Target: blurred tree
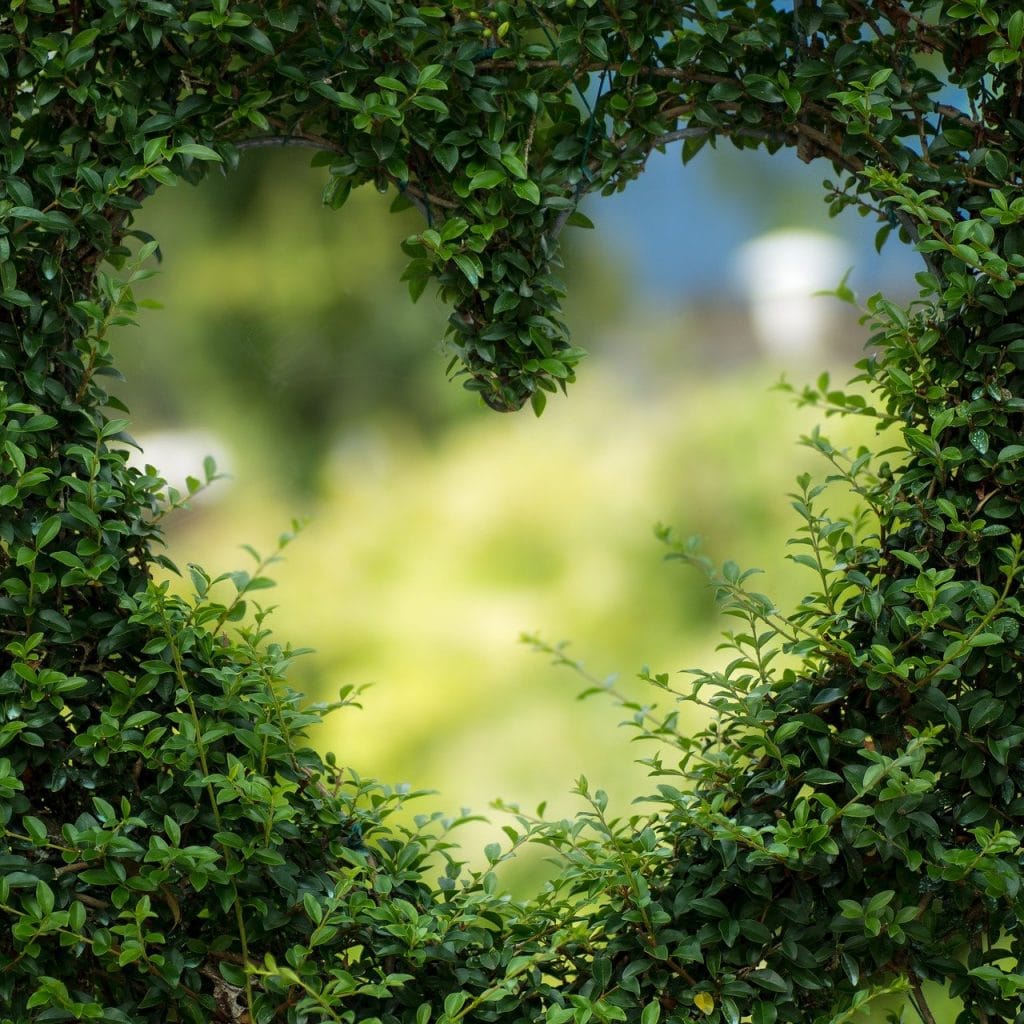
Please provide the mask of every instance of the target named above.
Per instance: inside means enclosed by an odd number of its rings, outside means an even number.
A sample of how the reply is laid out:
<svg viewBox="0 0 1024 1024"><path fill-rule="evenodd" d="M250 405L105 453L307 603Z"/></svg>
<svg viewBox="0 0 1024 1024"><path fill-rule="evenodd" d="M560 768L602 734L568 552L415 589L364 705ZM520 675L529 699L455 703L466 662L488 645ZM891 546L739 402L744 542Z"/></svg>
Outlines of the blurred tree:
<svg viewBox="0 0 1024 1024"><path fill-rule="evenodd" d="M444 382L445 357L440 344L447 312L431 295L412 307L400 278L405 263L398 242L422 226L418 212L388 215L389 200L369 185L352 193L343 216L324 215L325 173L299 148L249 152L230 176L210 175L196 188L161 192L146 204L138 227L157 238L167 259L156 278L138 289L139 296L169 306L164 314L144 316L143 329L118 336L120 367L128 381L118 389L141 430L202 425L220 432L250 471L267 471L275 484L303 504L318 493L325 456L346 435L386 426L436 442L445 427L482 410ZM608 247L589 246L574 239L570 249L572 312L581 340L598 333L627 303L629 276Z"/></svg>
<svg viewBox="0 0 1024 1024"><path fill-rule="evenodd" d="M403 221L387 217L387 202L365 189L354 196L344 218L322 215L323 170L310 169L308 154L292 150L250 153L232 177L210 176L193 195L158 195L146 208L141 225L160 239L162 250L173 258L146 292L171 305L175 315L146 317L144 337L124 336L122 365L130 383L122 392L143 427L203 424L222 432L242 452L262 451L261 460L281 487L304 495L316 491L323 458L341 432L371 420L398 416L428 435L468 405L455 400L443 380L444 360L437 341L443 329L444 313L410 308L398 282L403 262L397 243L413 227L414 213Z"/></svg>

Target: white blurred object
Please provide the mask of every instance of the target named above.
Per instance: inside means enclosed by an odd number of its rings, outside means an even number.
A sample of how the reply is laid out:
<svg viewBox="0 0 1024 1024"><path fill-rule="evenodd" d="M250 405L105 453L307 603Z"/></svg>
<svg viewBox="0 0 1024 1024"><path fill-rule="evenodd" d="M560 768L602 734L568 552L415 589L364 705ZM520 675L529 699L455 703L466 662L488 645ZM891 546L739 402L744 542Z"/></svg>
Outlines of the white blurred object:
<svg viewBox="0 0 1024 1024"><path fill-rule="evenodd" d="M210 455L214 460L218 474L229 473L232 460L231 454L223 439L214 433L198 430L168 430L140 436L135 438L142 448L141 452L134 448L130 449L129 463L141 470L147 465L153 465L164 480L183 495L188 493L187 478L192 477L205 482L204 459ZM229 481L219 479L213 486L200 492L191 500L195 503L209 503L220 500Z"/></svg>
<svg viewBox="0 0 1024 1024"><path fill-rule="evenodd" d="M821 350L831 328L837 321L839 302L835 297L815 295L819 291L836 289L850 264L850 248L844 241L830 235L814 231L787 229L765 234L743 245L736 255L735 266L748 298L755 337L770 356L783 359L816 354Z"/></svg>

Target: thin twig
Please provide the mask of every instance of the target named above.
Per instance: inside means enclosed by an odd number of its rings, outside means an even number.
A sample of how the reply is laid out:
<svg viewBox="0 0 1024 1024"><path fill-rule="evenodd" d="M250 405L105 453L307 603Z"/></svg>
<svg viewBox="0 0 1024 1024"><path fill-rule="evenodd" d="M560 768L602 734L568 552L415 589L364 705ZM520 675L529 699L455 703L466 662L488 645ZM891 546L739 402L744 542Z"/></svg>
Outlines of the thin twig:
<svg viewBox="0 0 1024 1024"><path fill-rule="evenodd" d="M344 147L322 137L305 134L291 134L253 137L237 141L234 145L241 150L258 148L296 146L329 152L341 156L347 156L348 152ZM389 180L404 193L408 195L413 204L426 219L430 220L429 207L435 206L448 209L458 209L457 203L431 194L413 185L406 183L403 188L397 181L389 176Z"/></svg>

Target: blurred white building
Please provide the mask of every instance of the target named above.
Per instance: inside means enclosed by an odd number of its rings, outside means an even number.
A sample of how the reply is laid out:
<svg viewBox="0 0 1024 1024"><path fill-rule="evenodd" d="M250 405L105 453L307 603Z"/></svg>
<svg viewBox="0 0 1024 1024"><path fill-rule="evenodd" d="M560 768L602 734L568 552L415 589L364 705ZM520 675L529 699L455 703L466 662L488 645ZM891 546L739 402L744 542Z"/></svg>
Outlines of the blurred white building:
<svg viewBox="0 0 1024 1024"><path fill-rule="evenodd" d="M836 297L814 293L836 289L851 262L851 248L838 237L816 231L785 229L762 235L742 245L735 258L735 268L748 300L754 335L768 356L784 362L819 353L824 349L830 332L839 325L841 306Z"/></svg>
<svg viewBox="0 0 1024 1024"><path fill-rule="evenodd" d="M223 439L214 433L200 430L167 430L142 435L136 438L142 449L130 448L129 462L141 470L146 465L152 465L169 485L183 495L188 493L187 478L192 477L201 481L205 479L204 460L207 456L213 456L218 474L229 474L233 460L232 455ZM198 493L192 500L196 503L211 503L221 499L230 481L220 480L212 486Z"/></svg>

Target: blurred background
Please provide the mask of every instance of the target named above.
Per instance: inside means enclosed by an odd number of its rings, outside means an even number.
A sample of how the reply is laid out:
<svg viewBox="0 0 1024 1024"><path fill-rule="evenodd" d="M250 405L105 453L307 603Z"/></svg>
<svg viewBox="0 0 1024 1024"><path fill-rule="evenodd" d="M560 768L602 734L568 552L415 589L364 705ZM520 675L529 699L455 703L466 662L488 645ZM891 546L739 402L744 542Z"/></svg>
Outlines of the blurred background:
<svg viewBox="0 0 1024 1024"><path fill-rule="evenodd" d="M252 565L241 543L268 553L294 517L309 517L306 529L272 571L279 588L259 595L280 606L272 621L279 639L316 649L297 663L292 683L315 700L333 700L340 686L369 684L359 709L338 711L314 740L363 775L439 791L418 808L484 812L493 820L464 830L465 857L474 863L503 820L488 804L497 798L557 815L574 813L573 781L581 774L608 792L618 816L648 787L635 758L652 755L618 724L625 715L605 698L575 699L585 683L517 640L526 631L569 648L599 680L618 673L622 689L645 700L637 671L675 672L716 666L722 621L700 576L665 561L651 527L665 522L683 536L702 535L708 555L766 569L760 588L787 607L815 580L785 557L797 520L787 497L799 472L826 470L797 440L823 418L772 387L784 372L798 388L828 370L839 383L851 377L868 335L856 308L815 292L847 281L861 299L876 290L903 297L913 288L914 257L894 239L876 256L873 224L850 213L830 222L821 184L829 169L725 148L705 151L684 168L677 148L653 157L645 174L623 194L586 201L596 231L570 229L565 236L567 315L576 342L591 352L568 396L551 402L542 418L497 415L444 376L447 359L440 343L447 313L428 293L414 307L401 283L401 238L420 229L416 213L388 214L390 198L363 189L337 214L320 203L327 173L299 151L247 153L239 173L161 192L143 210L136 225L160 239L164 263L141 295L164 305L118 336L123 397L148 460L179 484L211 453L230 476L169 522L169 553L182 567L193 560L214 573ZM829 421L825 432L838 445L868 440L866 424ZM532 885L536 865L527 856L507 877L512 887Z"/></svg>

